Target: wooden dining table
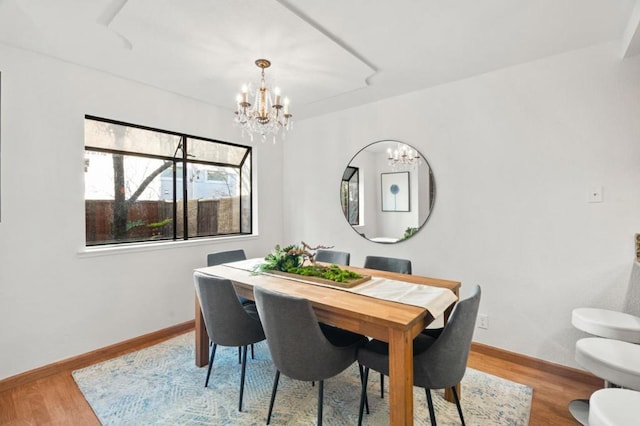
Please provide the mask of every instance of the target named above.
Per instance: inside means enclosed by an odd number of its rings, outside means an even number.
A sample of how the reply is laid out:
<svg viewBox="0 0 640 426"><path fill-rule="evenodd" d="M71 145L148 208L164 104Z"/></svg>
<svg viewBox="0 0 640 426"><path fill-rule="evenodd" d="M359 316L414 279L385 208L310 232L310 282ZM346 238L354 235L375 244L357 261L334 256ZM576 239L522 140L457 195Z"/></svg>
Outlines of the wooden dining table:
<svg viewBox="0 0 640 426"><path fill-rule="evenodd" d="M435 319L425 308L366 296L338 289L301 282L274 275L258 274L222 264L196 269L200 273L222 277L231 280L239 296L254 300L253 287L260 286L310 300L319 321L389 343L389 408L391 425L413 425L413 351L412 340ZM363 274L423 285L447 288L459 297L460 282L415 275L408 275L349 266L344 268ZM195 302L195 364L200 367L207 365L209 357L209 340L197 296ZM453 304L444 312L445 322L453 308Z"/></svg>

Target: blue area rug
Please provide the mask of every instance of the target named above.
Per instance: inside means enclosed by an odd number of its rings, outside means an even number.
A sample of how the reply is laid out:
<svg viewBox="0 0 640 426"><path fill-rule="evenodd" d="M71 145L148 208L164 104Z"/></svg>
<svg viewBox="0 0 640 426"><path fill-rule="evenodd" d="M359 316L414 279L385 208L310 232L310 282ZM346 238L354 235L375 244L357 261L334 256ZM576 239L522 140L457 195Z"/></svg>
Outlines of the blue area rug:
<svg viewBox="0 0 640 426"><path fill-rule="evenodd" d="M243 412L237 412L240 375L237 349L219 347L208 389L204 387L206 368L197 368L194 363L194 333L190 332L151 347L73 372L73 377L101 423L109 425L264 425L275 371L265 342L255 345L255 360L248 357ZM527 425L531 408L532 388L468 368L462 383L462 406L467 425ZM317 387L281 376L271 425L304 425L315 424L317 404ZM357 425L360 389L357 364L334 378L325 381L324 398L324 422L328 425ZM379 395L379 374L371 374L369 386L370 415L365 415L364 425L387 425L389 421L388 412L388 394L382 400ZM444 400L442 391L432 391L438 425L459 425L460 421L454 404ZM430 425L424 389L414 388L415 425Z"/></svg>

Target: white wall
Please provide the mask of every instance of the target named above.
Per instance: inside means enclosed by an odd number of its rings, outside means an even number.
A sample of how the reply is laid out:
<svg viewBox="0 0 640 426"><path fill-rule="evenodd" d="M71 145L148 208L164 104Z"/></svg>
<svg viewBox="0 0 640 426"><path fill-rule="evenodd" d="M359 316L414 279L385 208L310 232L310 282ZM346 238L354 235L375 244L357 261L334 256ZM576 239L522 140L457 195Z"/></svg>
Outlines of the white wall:
<svg viewBox="0 0 640 426"><path fill-rule="evenodd" d="M194 319L192 270L205 264L206 252L244 247L250 257L262 255L282 239L282 146L257 142L254 152L257 162L260 236L212 242L178 243L169 248L87 256L78 253L84 248L83 115L88 114L205 137L247 144L231 126L231 113L190 99L35 54L0 45L1 98L1 152L2 215L0 225L0 379L31 369L189 320Z"/></svg>
<svg viewBox="0 0 640 426"><path fill-rule="evenodd" d="M463 297L474 283L484 286L481 313L489 314L489 330L476 330L475 341L573 367L574 342L580 335L570 324L571 309L582 305L622 309L634 259L634 235L640 228L640 56L619 60L616 45L600 45L372 104L297 123L295 142L287 143L285 154L285 241L330 245L352 253L352 264L361 265L366 254L411 258L415 273L458 280L463 282ZM371 244L352 231L341 214L338 189L344 167L360 148L381 138L404 141L424 153L434 170L437 192L435 208L426 226L413 239L394 245ZM587 203L587 193L594 184L604 187L604 203Z"/></svg>
<svg viewBox="0 0 640 426"><path fill-rule="evenodd" d="M191 270L202 265L208 251L244 247L250 256L260 256L277 244L304 240L311 244L330 244L352 253L352 264L361 265L367 253L412 258L415 273L463 281L463 295L472 284L482 284L484 291L481 312L490 315L489 331L477 330L476 341L573 366L573 345L579 334L570 325L570 310L576 306L623 308L633 261L633 235L640 230L640 57L619 60L615 46L602 45L298 123L284 144L256 144L260 237L201 244L176 244L170 248L94 256L80 255L84 240L83 163L83 116L89 114L222 140L243 142L229 123L229 113L183 97L48 58L0 45L1 96L2 212L0 231L0 374L2 378L194 318ZM427 156L436 176L437 200L431 219L420 233L408 241L393 245L373 244L360 237L346 224L340 208L339 189L343 168L361 147L382 138L406 141ZM604 186L604 204L587 204L587 193L594 184Z"/></svg>

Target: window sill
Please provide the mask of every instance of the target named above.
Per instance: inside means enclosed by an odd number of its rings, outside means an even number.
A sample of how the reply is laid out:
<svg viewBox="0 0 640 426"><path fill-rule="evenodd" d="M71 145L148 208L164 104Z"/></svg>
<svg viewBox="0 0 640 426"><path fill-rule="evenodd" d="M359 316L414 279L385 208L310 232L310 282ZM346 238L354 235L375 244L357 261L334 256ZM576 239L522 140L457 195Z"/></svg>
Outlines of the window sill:
<svg viewBox="0 0 640 426"><path fill-rule="evenodd" d="M157 242L139 243L85 247L76 252L78 257L83 258L143 252L147 252L197 246L208 245L232 241L252 240L259 238L256 233L251 235L238 235L221 237L201 238L186 240Z"/></svg>

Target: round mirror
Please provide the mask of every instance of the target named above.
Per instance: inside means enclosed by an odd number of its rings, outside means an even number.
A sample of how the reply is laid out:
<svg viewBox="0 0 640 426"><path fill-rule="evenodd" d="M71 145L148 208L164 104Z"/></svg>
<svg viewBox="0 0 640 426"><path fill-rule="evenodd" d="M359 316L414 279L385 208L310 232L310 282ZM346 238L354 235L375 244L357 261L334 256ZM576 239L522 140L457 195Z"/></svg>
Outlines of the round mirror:
<svg viewBox="0 0 640 426"><path fill-rule="evenodd" d="M396 243L412 237L427 221L434 206L436 189L432 170L426 158L412 146L398 141L390 140L382 140L370 144L358 152L346 167L342 177L340 195L343 212L347 221L358 234L371 241L381 243Z"/></svg>

